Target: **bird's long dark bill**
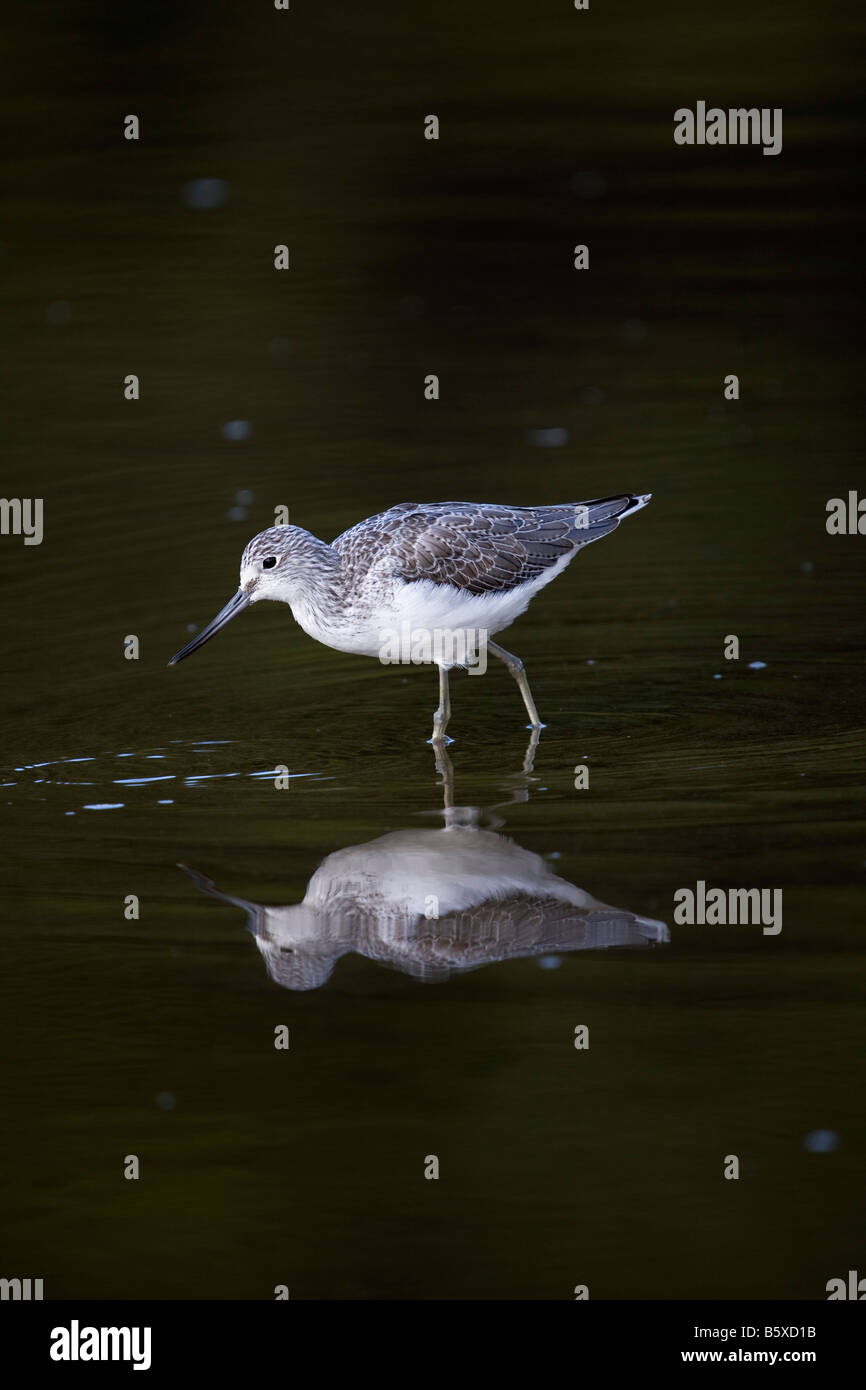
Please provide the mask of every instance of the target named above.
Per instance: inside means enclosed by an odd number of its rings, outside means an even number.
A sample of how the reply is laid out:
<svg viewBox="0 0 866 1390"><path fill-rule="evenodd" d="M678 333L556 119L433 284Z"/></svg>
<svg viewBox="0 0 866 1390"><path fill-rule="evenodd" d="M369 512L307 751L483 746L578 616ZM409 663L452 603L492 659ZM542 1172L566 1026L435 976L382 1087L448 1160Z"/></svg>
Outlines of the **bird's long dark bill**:
<svg viewBox="0 0 866 1390"><path fill-rule="evenodd" d="M209 624L188 644L171 658L169 666L173 665L184 659L206 643L234 617L248 605L250 601L248 596L240 589Z"/></svg>

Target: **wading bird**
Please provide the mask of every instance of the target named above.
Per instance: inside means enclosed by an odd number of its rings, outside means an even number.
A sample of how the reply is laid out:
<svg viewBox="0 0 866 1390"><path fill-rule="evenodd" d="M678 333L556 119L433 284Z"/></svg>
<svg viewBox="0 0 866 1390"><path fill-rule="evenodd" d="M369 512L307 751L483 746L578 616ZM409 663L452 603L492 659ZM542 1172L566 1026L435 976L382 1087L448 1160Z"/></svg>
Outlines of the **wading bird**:
<svg viewBox="0 0 866 1390"><path fill-rule="evenodd" d="M264 599L286 602L302 629L321 643L338 650L392 660L395 633L407 660L425 660L439 666L440 698L434 717L433 741L444 741L450 710L448 672L453 666L475 666L488 651L503 661L518 684L533 729L542 728L521 660L490 640L523 613L536 593L556 577L583 547L615 530L622 519L647 505L650 495L625 494L581 503L531 507L459 502L400 504L353 527L328 544L295 525L277 525L262 531L248 543L242 555L239 590L218 615L168 663L174 665L201 647L245 607Z"/></svg>

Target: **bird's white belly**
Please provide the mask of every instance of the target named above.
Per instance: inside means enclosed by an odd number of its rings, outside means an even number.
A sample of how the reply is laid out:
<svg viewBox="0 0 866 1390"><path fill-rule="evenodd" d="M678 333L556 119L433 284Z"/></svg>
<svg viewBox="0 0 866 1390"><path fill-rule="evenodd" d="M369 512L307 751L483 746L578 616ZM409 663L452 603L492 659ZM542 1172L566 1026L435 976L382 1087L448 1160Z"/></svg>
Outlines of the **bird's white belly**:
<svg viewBox="0 0 866 1390"><path fill-rule="evenodd" d="M508 591L478 595L456 587L423 580L397 584L368 598L362 591L357 602L346 606L336 615L325 615L303 600L292 602L292 613L303 630L316 640L335 649L379 658L384 661L431 662L446 666L466 664L460 655L478 653L488 638L509 626L525 609L536 592L554 579L573 557L569 554L539 577Z"/></svg>

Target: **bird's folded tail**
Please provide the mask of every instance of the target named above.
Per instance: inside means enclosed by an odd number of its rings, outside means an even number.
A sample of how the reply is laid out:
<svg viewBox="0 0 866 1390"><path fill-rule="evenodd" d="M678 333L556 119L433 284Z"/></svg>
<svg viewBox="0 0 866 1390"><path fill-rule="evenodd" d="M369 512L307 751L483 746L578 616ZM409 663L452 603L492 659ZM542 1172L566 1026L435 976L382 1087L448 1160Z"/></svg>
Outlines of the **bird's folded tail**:
<svg viewBox="0 0 866 1390"><path fill-rule="evenodd" d="M573 539L579 542L588 543L607 535L616 528L621 520L646 506L650 500L652 494L624 494L573 504L572 510L574 519L572 527Z"/></svg>

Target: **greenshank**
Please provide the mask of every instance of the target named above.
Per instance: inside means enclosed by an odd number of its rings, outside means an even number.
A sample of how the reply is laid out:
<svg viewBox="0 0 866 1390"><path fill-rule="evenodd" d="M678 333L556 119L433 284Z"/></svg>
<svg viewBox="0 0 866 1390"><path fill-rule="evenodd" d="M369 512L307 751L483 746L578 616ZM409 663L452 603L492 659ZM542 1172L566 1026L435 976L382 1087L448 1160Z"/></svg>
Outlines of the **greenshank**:
<svg viewBox="0 0 866 1390"><path fill-rule="evenodd" d="M522 614L536 593L555 578L584 546L614 531L622 519L646 506L651 495L624 494L581 503L527 507L465 502L402 503L358 524L328 544L294 524L269 527L249 541L241 558L239 590L209 624L168 662L172 666L200 648L244 608L263 599L287 602L298 625L313 638L336 650L393 660L420 661L439 666L440 693L431 741L443 743L450 715L449 670L459 665L477 671L485 669L487 651L502 660L518 685L533 729L542 728L522 661L490 639Z"/></svg>

